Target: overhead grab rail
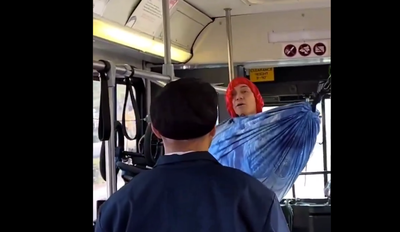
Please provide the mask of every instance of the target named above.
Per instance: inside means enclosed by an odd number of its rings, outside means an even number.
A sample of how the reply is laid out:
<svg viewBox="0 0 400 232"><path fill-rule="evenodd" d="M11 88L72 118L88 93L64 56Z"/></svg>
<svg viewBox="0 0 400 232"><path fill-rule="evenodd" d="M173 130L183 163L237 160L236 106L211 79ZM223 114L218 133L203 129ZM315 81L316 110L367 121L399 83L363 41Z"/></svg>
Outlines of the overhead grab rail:
<svg viewBox="0 0 400 232"><path fill-rule="evenodd" d="M143 78L147 79L160 86L163 87L169 82L171 81L171 77L157 73L152 72L139 69L135 68L131 69L127 68L131 66L127 65L117 65L115 66L116 74L116 78L124 78L131 75L131 73L134 73L133 77ZM104 62L100 61L95 61L94 59L93 64L93 70L100 72L106 68L106 66ZM219 94L225 94L226 92L226 87L217 86L213 86ZM175 80L180 79L176 77L172 79Z"/></svg>

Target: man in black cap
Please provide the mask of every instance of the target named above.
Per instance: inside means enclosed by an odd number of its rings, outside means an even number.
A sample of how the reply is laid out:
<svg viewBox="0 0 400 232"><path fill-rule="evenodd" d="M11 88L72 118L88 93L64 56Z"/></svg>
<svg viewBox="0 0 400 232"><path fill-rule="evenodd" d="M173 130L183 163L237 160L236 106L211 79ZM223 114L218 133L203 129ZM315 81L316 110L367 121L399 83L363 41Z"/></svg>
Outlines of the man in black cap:
<svg viewBox="0 0 400 232"><path fill-rule="evenodd" d="M96 225L96 232L272 232L290 232L279 203L274 193L265 187L261 182L239 170L220 165L208 151L210 145L215 132L215 126L217 118L217 94L214 88L209 84L192 78L178 80L167 84L154 99L151 105L150 114L152 122L152 128L155 135L163 140L166 155L161 156L152 170L141 173L109 198L102 206Z"/></svg>

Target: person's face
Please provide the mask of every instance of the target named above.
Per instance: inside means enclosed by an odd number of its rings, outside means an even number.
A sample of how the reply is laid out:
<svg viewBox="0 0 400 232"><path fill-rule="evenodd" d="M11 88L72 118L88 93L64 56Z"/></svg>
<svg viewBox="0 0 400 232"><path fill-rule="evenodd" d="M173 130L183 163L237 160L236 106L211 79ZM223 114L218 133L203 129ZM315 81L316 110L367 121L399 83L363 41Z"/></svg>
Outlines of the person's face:
<svg viewBox="0 0 400 232"><path fill-rule="evenodd" d="M251 115L256 114L256 101L253 93L250 88L246 85L245 84L241 84L237 86L236 86L233 91L232 101L235 113L239 116L247 116Z"/></svg>

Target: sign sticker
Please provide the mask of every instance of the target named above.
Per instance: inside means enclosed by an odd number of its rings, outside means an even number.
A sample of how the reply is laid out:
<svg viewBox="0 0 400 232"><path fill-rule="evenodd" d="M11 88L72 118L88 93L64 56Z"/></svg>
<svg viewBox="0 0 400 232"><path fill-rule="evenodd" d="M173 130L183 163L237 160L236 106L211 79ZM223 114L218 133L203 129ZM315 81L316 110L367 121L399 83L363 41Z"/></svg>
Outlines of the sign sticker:
<svg viewBox="0 0 400 232"><path fill-rule="evenodd" d="M250 81L255 82L270 82L275 80L274 77L274 68L262 68L258 69L250 69L249 74L250 72Z"/></svg>
<svg viewBox="0 0 400 232"><path fill-rule="evenodd" d="M301 44L299 47L299 53L300 55L305 57L310 55L311 51L311 48L309 44Z"/></svg>
<svg viewBox="0 0 400 232"><path fill-rule="evenodd" d="M329 46L329 42L327 41L309 41L311 42L294 43L290 43L282 44L282 58L292 58L319 57L323 57L330 56Z"/></svg>
<svg viewBox="0 0 400 232"><path fill-rule="evenodd" d="M326 48L325 44L321 43L316 43L313 48L314 55L315 53L318 56L323 56L326 52Z"/></svg>
<svg viewBox="0 0 400 232"><path fill-rule="evenodd" d="M296 55L297 51L297 50L296 46L292 44L289 44L285 46L284 50L284 54L288 57L292 57Z"/></svg>

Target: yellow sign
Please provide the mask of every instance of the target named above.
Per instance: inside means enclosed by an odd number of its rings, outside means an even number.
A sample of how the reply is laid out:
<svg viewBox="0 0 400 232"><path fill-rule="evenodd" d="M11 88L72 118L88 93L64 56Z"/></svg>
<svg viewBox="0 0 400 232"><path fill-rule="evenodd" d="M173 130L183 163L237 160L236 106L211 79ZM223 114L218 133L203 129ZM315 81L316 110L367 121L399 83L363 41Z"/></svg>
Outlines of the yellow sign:
<svg viewBox="0 0 400 232"><path fill-rule="evenodd" d="M250 69L250 81L255 82L270 82L275 80L274 77L274 68L262 68L258 69Z"/></svg>

